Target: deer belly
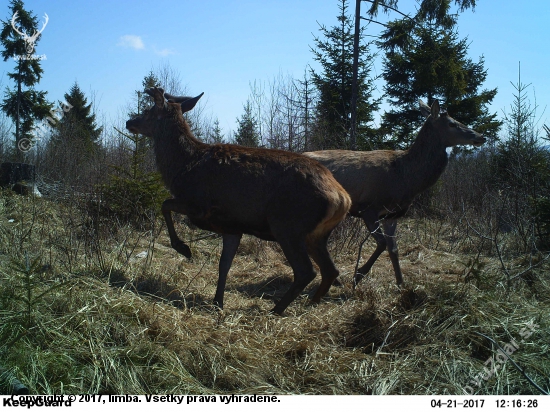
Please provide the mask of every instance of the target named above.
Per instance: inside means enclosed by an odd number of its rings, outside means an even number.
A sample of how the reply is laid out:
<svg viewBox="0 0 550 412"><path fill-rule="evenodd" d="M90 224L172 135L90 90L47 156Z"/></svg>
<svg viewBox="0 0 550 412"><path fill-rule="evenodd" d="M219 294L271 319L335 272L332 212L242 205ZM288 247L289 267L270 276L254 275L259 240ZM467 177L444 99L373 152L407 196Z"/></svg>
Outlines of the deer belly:
<svg viewBox="0 0 550 412"><path fill-rule="evenodd" d="M222 234L249 234L264 240L275 240L271 232L267 222L244 222L240 219L230 216L219 207L212 207L203 213L199 213L189 217L192 223L201 229L211 231Z"/></svg>

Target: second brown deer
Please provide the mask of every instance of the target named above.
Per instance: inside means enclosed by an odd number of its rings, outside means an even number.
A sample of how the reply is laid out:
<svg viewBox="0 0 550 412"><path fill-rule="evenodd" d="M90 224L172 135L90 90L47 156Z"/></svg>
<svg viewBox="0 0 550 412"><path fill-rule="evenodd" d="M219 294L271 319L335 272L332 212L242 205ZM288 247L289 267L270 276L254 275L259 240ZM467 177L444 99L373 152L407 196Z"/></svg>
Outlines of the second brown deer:
<svg viewBox="0 0 550 412"><path fill-rule="evenodd" d="M174 197L163 202L162 211L167 225L172 248L190 259L191 252L188 246L176 235L171 212L187 215L192 223L202 229L223 234L223 247L219 264L219 277L214 302L222 309L226 279L242 235L249 234L267 240L274 240L279 243L294 273L294 281L272 311L280 315L316 276L308 253L320 267L322 282L311 300L319 302L339 274L328 252L327 245L328 238L335 226L345 218L351 204L348 194L325 167L311 159L295 153L225 144L208 145L196 139L181 114L194 108L201 95L194 98L167 96L161 88L151 88L144 91L154 98L154 105L126 123L127 130L152 138L158 168L166 186Z"/></svg>
<svg viewBox="0 0 550 412"><path fill-rule="evenodd" d="M452 118L445 112L440 113L439 101L435 100L431 107L420 101L420 110L427 118L410 148L404 151L380 150L366 151L329 150L303 153L305 155L318 161L329 169L340 184L346 189L352 200L350 215L362 218L377 243L376 249L366 263L358 269L354 277L354 287L368 273L382 252L387 248L394 270L398 286L404 282L399 262L397 244L395 238L397 219L405 214L416 195L435 184L443 172L448 162L446 148L458 145L469 145L480 146L487 140L481 135Z"/></svg>

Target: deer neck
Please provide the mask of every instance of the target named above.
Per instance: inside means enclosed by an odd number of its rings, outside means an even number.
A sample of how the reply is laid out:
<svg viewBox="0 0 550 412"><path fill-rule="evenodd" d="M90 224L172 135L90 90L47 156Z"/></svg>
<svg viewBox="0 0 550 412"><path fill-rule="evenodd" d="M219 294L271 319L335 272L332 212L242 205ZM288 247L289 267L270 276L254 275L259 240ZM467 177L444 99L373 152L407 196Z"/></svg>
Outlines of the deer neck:
<svg viewBox="0 0 550 412"><path fill-rule="evenodd" d="M198 156L198 150L202 143L196 139L191 131L189 126L185 120L176 118L174 119L168 119L164 122L160 122L156 132L153 138L157 167L167 188L170 189L176 177L181 174L182 170L189 167L190 164L194 163L194 159Z"/></svg>
<svg viewBox="0 0 550 412"><path fill-rule="evenodd" d="M441 138L431 123L426 122L421 129L415 141L407 151L404 157L404 177L407 181L407 185L411 190L412 197L435 184L443 172L448 162L446 147Z"/></svg>

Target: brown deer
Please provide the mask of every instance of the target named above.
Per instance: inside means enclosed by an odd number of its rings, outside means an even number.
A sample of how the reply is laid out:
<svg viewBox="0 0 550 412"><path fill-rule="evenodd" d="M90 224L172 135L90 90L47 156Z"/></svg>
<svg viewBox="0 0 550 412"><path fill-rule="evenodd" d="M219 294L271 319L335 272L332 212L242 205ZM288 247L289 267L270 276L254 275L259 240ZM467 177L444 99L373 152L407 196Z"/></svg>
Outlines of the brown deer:
<svg viewBox="0 0 550 412"><path fill-rule="evenodd" d="M397 219L405 214L416 195L435 184L443 172L448 162L446 148L458 145L468 145L481 146L486 140L480 134L458 122L445 112L440 113L439 103L436 99L430 107L420 100L420 110L427 118L410 148L404 151L378 150L368 152L339 150L329 150L303 153L305 155L318 161L329 169L337 180L351 196L352 206L349 212L352 216L361 217L377 242L377 248L366 263L358 269L354 277L354 288L369 271L382 252L387 248L395 273L397 284L403 284L403 278L399 263L397 245L394 237L397 225Z"/></svg>
<svg viewBox="0 0 550 412"><path fill-rule="evenodd" d="M312 300L317 303L327 292L339 274L327 250L328 237L334 228L346 215L351 204L349 196L327 169L316 161L296 153L226 144L209 145L196 140L182 114L193 108L202 95L193 98L165 95L162 88L151 88L144 91L154 98L154 105L125 124L131 133L140 133L152 138L158 168L166 186L174 197L163 202L162 210L167 226L172 247L187 258L191 257L191 249L176 235L171 212L187 215L192 223L200 228L223 234L223 245L219 266L219 277L214 303L222 309L226 278L242 235L249 234L267 240L273 240L279 243L294 273L294 282L272 311L280 315L316 276L308 252L319 267L323 279Z"/></svg>

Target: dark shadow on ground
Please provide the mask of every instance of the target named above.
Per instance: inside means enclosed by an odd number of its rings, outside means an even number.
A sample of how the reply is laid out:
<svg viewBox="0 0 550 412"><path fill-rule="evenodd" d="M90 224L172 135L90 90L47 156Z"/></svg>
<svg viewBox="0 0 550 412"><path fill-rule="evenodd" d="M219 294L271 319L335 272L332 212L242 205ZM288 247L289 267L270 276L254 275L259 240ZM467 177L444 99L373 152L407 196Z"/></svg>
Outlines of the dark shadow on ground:
<svg viewBox="0 0 550 412"><path fill-rule="evenodd" d="M191 293L183 294L181 290L165 281L161 277L145 278L139 278L133 281L126 278L122 271L111 271L109 278L109 284L113 287L124 288L141 296L145 296L171 305L179 309L189 309L196 308L210 310L214 309L212 301L205 299L202 295Z"/></svg>
<svg viewBox="0 0 550 412"><path fill-rule="evenodd" d="M236 291L249 297L269 300L275 303L279 301L289 288L293 281L293 275L274 275L255 282L244 282L238 285L226 287L226 291ZM332 301L344 301L350 299L350 294L346 292L346 288L341 286L332 286L330 292L322 300L328 299ZM318 277L307 286L302 293L308 295L311 299L316 291L319 285ZM340 292L335 294L335 289Z"/></svg>

